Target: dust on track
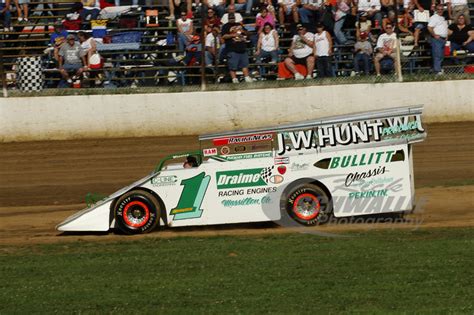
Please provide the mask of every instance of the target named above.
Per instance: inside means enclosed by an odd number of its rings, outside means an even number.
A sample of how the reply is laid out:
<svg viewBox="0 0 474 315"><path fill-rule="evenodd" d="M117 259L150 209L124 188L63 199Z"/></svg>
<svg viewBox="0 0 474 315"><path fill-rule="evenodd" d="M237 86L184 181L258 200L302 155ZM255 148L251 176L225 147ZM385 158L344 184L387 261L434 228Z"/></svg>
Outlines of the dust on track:
<svg viewBox="0 0 474 315"><path fill-rule="evenodd" d="M85 207L84 196L89 192L109 194L150 173L160 159L172 153L198 149L197 137L192 136L176 137L157 137L8 143L0 145L0 244L5 245L36 243L67 242L81 240L124 240L123 236L111 234L101 235L77 235L59 236L54 226L73 213ZM422 201L426 200L421 213L409 216L406 222L395 224L343 224L318 227L314 230L326 232L381 228L412 228L474 226L473 198L474 188L473 184L474 168L472 161L474 154L474 122L427 125L428 137L426 141L414 146L415 181L417 198ZM246 235L280 233L291 231L269 223L210 227L168 229L145 235L135 236L128 239L157 237L228 235Z"/></svg>

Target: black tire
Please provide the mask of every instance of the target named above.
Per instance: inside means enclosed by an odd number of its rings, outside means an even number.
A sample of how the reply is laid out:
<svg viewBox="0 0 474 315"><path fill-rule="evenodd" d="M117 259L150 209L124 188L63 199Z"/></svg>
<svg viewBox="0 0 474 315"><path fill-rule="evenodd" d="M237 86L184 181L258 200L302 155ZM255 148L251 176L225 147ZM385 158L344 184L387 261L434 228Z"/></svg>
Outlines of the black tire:
<svg viewBox="0 0 474 315"><path fill-rule="evenodd" d="M117 201L114 208L114 214L117 226L119 230L127 234L140 234L147 233L153 230L159 222L160 214L160 208L158 200L151 194L147 192L139 190L131 191L121 196Z"/></svg>
<svg viewBox="0 0 474 315"><path fill-rule="evenodd" d="M298 186L291 190L286 199L286 210L289 216L295 221L303 225L315 225L327 223L332 215L332 201L326 192L321 188L312 184L304 184L299 186Z"/></svg>

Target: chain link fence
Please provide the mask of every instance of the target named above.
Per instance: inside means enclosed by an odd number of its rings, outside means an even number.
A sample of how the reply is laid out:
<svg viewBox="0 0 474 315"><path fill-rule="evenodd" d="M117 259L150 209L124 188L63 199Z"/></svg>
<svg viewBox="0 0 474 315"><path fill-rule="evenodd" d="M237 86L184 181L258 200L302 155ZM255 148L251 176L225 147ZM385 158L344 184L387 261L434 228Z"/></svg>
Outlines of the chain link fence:
<svg viewBox="0 0 474 315"><path fill-rule="evenodd" d="M153 93L230 90L329 85L345 84L405 82L473 79L474 56L465 52L444 57L442 74L432 73L432 60L430 46L426 46L416 48L404 45L400 50L400 65L392 60L381 60L382 75L378 76L374 74L373 55L370 59L369 74L355 71L353 50L349 47L335 47L331 60L332 77L320 78L315 70L313 79L297 80L291 77L284 79L280 76L282 64L274 63L256 63L255 50L249 49L251 82L245 82L241 72L237 72L240 84L232 83L225 60L211 66L203 67L197 62L195 66L186 66L179 54L169 53L162 56L144 51L111 55L100 69L88 69L82 78L70 83L62 79L57 68L51 65L51 58L47 54L34 58L41 61L37 73L32 74L31 64L27 64L28 73L21 69L21 62L30 56L10 60L1 57L0 68L4 97L9 96L19 97L30 96L74 95ZM42 86L32 91L27 91L32 80ZM280 63L284 60L286 51L281 51ZM401 75L397 75L395 70L401 67Z"/></svg>

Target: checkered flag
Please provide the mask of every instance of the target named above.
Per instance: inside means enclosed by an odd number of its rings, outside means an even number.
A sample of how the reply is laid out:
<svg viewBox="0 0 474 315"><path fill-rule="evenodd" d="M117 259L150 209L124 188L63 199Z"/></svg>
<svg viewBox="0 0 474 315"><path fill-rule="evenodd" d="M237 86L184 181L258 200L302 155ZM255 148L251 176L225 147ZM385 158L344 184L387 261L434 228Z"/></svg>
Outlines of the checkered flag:
<svg viewBox="0 0 474 315"><path fill-rule="evenodd" d="M267 183L272 175L272 174L274 167L275 166L270 166L272 167L267 167L263 169L260 173L262 179Z"/></svg>

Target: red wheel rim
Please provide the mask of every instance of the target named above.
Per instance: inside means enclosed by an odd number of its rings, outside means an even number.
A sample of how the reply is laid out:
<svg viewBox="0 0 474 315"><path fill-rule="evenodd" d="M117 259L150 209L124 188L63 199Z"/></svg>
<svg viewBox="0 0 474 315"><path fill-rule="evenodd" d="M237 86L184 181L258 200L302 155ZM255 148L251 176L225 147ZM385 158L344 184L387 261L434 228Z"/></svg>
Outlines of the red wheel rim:
<svg viewBox="0 0 474 315"><path fill-rule="evenodd" d="M303 220L311 220L317 217L320 211L320 203L317 197L310 193L306 193L298 196L295 200L293 204L293 213L299 218Z"/></svg>
<svg viewBox="0 0 474 315"><path fill-rule="evenodd" d="M126 224L131 227L139 228L145 225L148 221L150 217L150 212L148 206L144 203L140 201L132 201L125 206L123 213L123 218Z"/></svg>

